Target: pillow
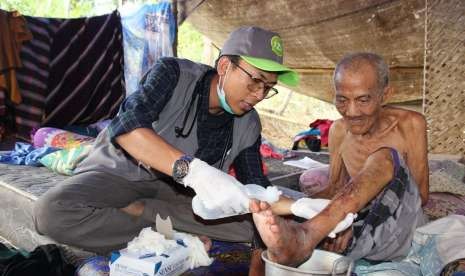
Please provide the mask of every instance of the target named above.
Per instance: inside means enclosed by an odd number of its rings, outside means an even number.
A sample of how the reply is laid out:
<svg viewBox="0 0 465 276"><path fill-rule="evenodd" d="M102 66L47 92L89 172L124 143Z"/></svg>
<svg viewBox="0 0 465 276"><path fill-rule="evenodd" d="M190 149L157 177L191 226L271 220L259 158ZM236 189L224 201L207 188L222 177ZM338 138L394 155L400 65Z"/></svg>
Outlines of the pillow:
<svg viewBox="0 0 465 276"><path fill-rule="evenodd" d="M36 131L33 137L33 144L36 148L45 146L57 148L62 148L67 149L72 148L78 146L82 144L91 142L96 139L93 137L82 135L69 131L64 130L56 128L47 127L43 127Z"/></svg>
<svg viewBox="0 0 465 276"><path fill-rule="evenodd" d="M60 150L46 155L39 160L42 164L54 172L66 175L73 175L73 171L76 167L84 158L88 156L92 148L92 144L84 144L73 148Z"/></svg>

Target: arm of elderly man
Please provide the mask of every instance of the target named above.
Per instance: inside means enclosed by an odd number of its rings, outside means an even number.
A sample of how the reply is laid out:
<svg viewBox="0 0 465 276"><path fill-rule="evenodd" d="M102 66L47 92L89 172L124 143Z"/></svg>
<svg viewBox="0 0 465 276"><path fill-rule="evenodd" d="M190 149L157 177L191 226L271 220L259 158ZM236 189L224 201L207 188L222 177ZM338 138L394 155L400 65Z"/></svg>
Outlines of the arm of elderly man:
<svg viewBox="0 0 465 276"><path fill-rule="evenodd" d="M339 192L335 196L328 206L319 214L306 222L301 224L272 215L265 204L256 202L251 203L251 209L254 213L254 219L258 229L264 242L268 248L268 256L273 260L279 263L288 264L296 264L304 260L311 255L314 249L345 216L348 212L356 212L362 208L380 192L388 181L392 178L393 168L389 150L385 149L381 149L369 157L361 172L356 176ZM384 165L383 169L378 165Z"/></svg>
<svg viewBox="0 0 465 276"><path fill-rule="evenodd" d="M427 141L426 122L424 117L419 113L403 110L399 119L399 129L403 137L397 138L403 146L401 151L404 152L407 165L417 184L419 189L423 205L427 203L429 188L429 171L427 159ZM334 122L329 134L330 140L329 144L330 166L329 182L326 189L312 196L314 198L324 198L331 199L335 194L337 190L344 186L350 178L340 154L340 149L345 133L342 121L339 120Z"/></svg>

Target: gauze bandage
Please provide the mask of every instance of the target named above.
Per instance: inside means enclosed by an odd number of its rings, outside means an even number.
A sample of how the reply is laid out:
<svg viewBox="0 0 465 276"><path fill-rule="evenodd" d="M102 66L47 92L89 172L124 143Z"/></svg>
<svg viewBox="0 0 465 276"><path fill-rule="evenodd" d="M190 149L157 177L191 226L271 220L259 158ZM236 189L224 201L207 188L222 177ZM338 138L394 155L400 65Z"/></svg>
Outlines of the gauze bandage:
<svg viewBox="0 0 465 276"><path fill-rule="evenodd" d="M309 219L315 216L323 210L329 204L330 200L324 199L301 198L295 202L291 206L291 212L296 216L304 218ZM342 221L338 223L336 227L328 234L328 237L335 238L337 233L345 230L351 226L353 222L357 215L349 212Z"/></svg>
<svg viewBox="0 0 465 276"><path fill-rule="evenodd" d="M150 226L141 230L140 234L138 236L128 243L127 249L130 254L140 257L153 254L159 255L165 252L169 249L177 246L177 240L182 240L189 250L189 257L190 269L192 269L201 266L207 266L211 264L213 260L208 255L202 242L198 237L186 233L174 232L174 239L167 239L161 234L152 230Z"/></svg>
<svg viewBox="0 0 465 276"><path fill-rule="evenodd" d="M192 269L201 266L209 266L213 261L213 259L209 257L208 253L205 249L203 242L196 236L191 235L186 233L179 232L175 232L174 237L177 240L182 240L186 246L190 249L190 263L189 268Z"/></svg>
<svg viewBox="0 0 465 276"><path fill-rule="evenodd" d="M196 195L192 201L192 206L194 213L207 220L216 219L249 213L248 205L241 210L234 210L230 209L229 211L221 208L208 208L204 201L200 197ZM252 199L256 199L270 203L273 203L279 200L279 196L283 193L277 189L277 187L270 186L266 188L255 184L249 184L241 186L241 188L247 196L249 200Z"/></svg>

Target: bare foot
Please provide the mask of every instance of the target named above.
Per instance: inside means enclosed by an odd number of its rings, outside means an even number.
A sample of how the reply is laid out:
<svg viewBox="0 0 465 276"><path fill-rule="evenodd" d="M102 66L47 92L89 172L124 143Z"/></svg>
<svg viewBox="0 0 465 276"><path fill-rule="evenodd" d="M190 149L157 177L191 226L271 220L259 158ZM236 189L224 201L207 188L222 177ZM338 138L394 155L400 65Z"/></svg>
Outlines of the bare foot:
<svg viewBox="0 0 465 276"><path fill-rule="evenodd" d="M123 208L120 208L120 210L130 215L139 217L140 216L142 215L145 206L143 202L139 201L134 201L136 202L133 202L127 206Z"/></svg>
<svg viewBox="0 0 465 276"><path fill-rule="evenodd" d="M211 240L208 236L201 235L197 237L202 241L202 242L204 245L204 247L207 252L211 249L212 245L212 241Z"/></svg>
<svg viewBox="0 0 465 276"><path fill-rule="evenodd" d="M262 206L266 208L259 212L253 213L253 219L263 241L267 247L268 258L272 261L282 264L291 265L295 266L301 263L309 257L310 257L316 245L316 241L313 241L310 233L300 224L291 220L287 220L278 216L273 215L270 209L263 205Z"/></svg>

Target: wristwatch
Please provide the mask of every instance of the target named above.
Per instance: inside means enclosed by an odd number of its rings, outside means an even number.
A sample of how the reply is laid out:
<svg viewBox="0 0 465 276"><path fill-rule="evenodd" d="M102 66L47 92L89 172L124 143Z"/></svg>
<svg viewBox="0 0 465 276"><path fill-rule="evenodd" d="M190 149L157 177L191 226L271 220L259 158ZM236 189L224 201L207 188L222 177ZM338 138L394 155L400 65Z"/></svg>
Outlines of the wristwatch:
<svg viewBox="0 0 465 276"><path fill-rule="evenodd" d="M189 166L190 162L194 159L192 156L188 155L182 155L179 159L175 161L173 165L172 176L175 181L179 183L183 184L182 179L188 174L189 170Z"/></svg>

